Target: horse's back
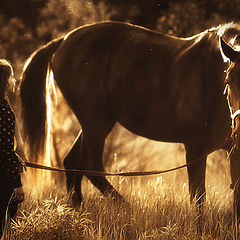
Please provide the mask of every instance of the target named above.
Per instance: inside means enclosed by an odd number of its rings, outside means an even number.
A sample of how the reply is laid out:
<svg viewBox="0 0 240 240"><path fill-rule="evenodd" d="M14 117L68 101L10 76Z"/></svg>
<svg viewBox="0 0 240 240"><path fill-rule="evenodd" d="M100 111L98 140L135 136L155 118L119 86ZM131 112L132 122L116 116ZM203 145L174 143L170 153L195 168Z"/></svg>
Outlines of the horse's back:
<svg viewBox="0 0 240 240"><path fill-rule="evenodd" d="M92 64L96 68L99 66L103 66L107 59L116 57L121 65L122 66L127 60L119 58L135 58L146 57L151 54L154 53L153 48L161 48L161 57L169 57L169 51L174 52L174 49L178 49L185 44L185 41L181 41L166 35L162 35L147 29L133 25L117 22L104 22L87 26L81 27L69 33L65 38L65 40L61 45L55 54L53 67L60 71L64 66L73 68L77 66L85 67L85 65ZM98 64L94 64L94 59L98 59ZM102 57L104 61L99 61ZM125 62L120 61L125 60Z"/></svg>
<svg viewBox="0 0 240 240"><path fill-rule="evenodd" d="M174 54L173 48L177 49L183 42L178 43L175 39L137 26L115 22L105 22L80 28L69 34L56 53L53 62L53 68L56 80L69 102L71 106L75 106L74 102L82 102L83 106L73 110L83 118L85 109L84 105L93 110L102 109L97 112L105 110L113 115L116 119L124 124L124 116L128 116L135 112L136 116L129 125L142 125L144 121L147 126L149 121L161 123L165 125L170 119L174 119L174 114L168 114L165 119L160 113L163 111L163 107L167 111L167 105L172 104L167 102L169 98L166 99L161 108L157 107L160 99L167 95L170 79L169 77L171 57L169 53ZM165 78L165 80L159 81L159 73L164 76L160 80ZM136 119L142 120L137 124ZM72 79L68 82L66 79Z"/></svg>

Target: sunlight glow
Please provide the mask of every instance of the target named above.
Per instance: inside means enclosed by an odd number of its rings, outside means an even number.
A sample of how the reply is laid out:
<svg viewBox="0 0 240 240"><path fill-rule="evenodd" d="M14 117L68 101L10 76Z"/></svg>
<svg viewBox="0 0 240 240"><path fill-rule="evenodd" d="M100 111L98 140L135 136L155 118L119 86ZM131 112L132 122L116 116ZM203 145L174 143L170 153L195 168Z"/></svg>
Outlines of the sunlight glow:
<svg viewBox="0 0 240 240"><path fill-rule="evenodd" d="M46 133L45 150L43 160L43 164L49 166L51 166L52 161L55 159L55 153L51 148L53 140L52 131L52 116L53 108L57 103L56 88L55 90L54 81L53 72L48 69L48 72L46 82L46 124L45 122L46 128ZM44 177L45 181L49 182L51 179L51 174L49 173L43 172Z"/></svg>
<svg viewBox="0 0 240 240"><path fill-rule="evenodd" d="M46 97L47 107L46 126L46 146L45 144L46 150L45 162L47 165L51 165L51 153L50 149L52 138L51 130L52 128L52 118L53 104L57 104L56 92L54 84L53 73L52 71L48 71L48 75L46 83ZM55 101L52 101L51 96L53 96Z"/></svg>
<svg viewBox="0 0 240 240"><path fill-rule="evenodd" d="M72 111L66 102L63 96L54 79L54 75L51 69L48 68L46 80L46 94L45 98L46 104L46 113L45 130L44 153L38 156L37 162L44 165L48 166L59 167L63 168L63 160L68 153L81 131L80 125ZM56 174L54 172L44 171L37 171L36 176L36 185L44 185L43 183L50 185L63 180L62 175ZM41 189L41 186L36 187Z"/></svg>
<svg viewBox="0 0 240 240"><path fill-rule="evenodd" d="M218 31L218 35L221 37L224 33L226 30L226 29L230 28L233 24L232 22L227 24L226 24L220 27Z"/></svg>

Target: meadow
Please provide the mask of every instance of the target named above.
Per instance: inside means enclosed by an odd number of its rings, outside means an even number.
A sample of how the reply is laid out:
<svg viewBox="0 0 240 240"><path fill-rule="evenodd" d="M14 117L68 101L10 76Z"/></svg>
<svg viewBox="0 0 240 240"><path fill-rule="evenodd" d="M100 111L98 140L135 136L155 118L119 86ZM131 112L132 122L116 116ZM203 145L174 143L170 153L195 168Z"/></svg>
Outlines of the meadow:
<svg viewBox="0 0 240 240"><path fill-rule="evenodd" d="M83 194L84 202L78 210L71 207L70 195L67 195L64 185L64 175L50 176L45 171L43 179L52 179L47 184L32 177L28 169L23 179L26 196L25 200L21 205L16 219L8 225L8 232L5 239L24 240L53 240L57 239L66 240L74 239L79 240L148 240L175 239L194 240L200 239L209 240L213 239L222 240L234 239L235 227L232 223L232 192L229 188L230 181L228 161L224 152L220 151L211 155L208 159L207 170L207 202L205 206L202 227L203 231L201 237L197 231L198 216L193 205L189 203L188 187L186 169L179 170L175 172L161 175L146 177L134 177L124 178L120 177L108 178L124 197L128 204L122 202L114 203L108 198L103 197L84 177L83 184ZM184 155L182 151L179 152L179 146L161 144L162 148L158 149L166 155L161 155L162 166L169 166L169 158L178 157L177 165L184 162ZM115 153L112 166L107 168L108 171L124 171L124 160L116 161ZM156 159L152 158L145 166L146 169L152 168L156 169ZM138 165L135 162L127 162L128 166Z"/></svg>

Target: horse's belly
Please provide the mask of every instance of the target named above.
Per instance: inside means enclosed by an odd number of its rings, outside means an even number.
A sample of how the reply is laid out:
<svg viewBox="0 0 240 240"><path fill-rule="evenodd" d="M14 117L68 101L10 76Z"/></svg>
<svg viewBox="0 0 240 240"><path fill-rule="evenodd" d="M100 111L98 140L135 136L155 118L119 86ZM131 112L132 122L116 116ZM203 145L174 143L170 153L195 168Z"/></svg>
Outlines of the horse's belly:
<svg viewBox="0 0 240 240"><path fill-rule="evenodd" d="M174 142L182 142L182 138L178 135L180 135L176 127L172 122L173 121L162 118L157 121L152 120L154 119L149 120L137 119L138 118L132 119L130 119L126 117L122 117L119 121L120 124L127 129L133 133L146 138L157 141Z"/></svg>

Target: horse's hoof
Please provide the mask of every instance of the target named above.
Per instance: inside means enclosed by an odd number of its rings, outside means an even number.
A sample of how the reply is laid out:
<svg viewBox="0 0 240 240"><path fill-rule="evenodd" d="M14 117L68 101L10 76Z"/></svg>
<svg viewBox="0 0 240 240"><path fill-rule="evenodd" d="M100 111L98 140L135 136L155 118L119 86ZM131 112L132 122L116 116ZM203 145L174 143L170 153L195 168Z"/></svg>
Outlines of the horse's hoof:
<svg viewBox="0 0 240 240"><path fill-rule="evenodd" d="M71 193L71 197L70 195L71 199L72 207L76 209L80 208L82 201L81 196L80 196L75 192Z"/></svg>

